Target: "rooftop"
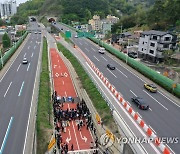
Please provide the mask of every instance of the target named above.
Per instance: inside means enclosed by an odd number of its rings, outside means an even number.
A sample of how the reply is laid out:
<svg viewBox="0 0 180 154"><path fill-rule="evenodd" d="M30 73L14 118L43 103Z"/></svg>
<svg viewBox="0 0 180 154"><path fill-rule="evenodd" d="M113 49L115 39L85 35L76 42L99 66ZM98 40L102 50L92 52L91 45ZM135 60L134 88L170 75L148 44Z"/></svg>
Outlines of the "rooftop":
<svg viewBox="0 0 180 154"><path fill-rule="evenodd" d="M162 36L169 33L169 32L158 31L154 30L149 30L151 31L146 31L142 32L142 34L147 35L157 35Z"/></svg>

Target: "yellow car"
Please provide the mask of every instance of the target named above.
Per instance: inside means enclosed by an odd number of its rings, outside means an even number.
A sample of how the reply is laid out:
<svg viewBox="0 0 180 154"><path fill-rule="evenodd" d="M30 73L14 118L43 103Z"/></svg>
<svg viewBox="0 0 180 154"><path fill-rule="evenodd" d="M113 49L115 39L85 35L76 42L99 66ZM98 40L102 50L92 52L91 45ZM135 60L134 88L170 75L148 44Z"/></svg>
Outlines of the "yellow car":
<svg viewBox="0 0 180 154"><path fill-rule="evenodd" d="M157 92L157 86L156 88L153 84L149 84L145 83L144 86L148 91L153 92Z"/></svg>

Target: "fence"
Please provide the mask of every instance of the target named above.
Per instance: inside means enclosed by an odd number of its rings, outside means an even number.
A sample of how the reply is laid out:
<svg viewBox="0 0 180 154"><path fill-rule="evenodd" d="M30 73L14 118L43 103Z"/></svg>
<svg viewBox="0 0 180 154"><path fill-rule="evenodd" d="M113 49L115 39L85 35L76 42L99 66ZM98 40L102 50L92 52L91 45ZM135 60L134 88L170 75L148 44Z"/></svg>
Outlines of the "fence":
<svg viewBox="0 0 180 154"><path fill-rule="evenodd" d="M24 32L24 35L17 41L19 42L17 42L6 52L5 53L1 60L0 61L0 71L2 68L2 61L4 66L5 64L15 52L21 44L26 37L28 33L27 31L25 34Z"/></svg>

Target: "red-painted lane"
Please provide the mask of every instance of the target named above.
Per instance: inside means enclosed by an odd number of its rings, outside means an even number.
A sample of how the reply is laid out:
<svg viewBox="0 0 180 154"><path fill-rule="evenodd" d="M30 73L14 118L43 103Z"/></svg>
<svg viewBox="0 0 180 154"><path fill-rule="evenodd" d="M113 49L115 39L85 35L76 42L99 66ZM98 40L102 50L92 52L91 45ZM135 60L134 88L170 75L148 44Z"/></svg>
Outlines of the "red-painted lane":
<svg viewBox="0 0 180 154"><path fill-rule="evenodd" d="M55 48L51 48L50 51L52 66L51 65L52 70L54 86L54 90L57 91L57 94L62 97L63 96L67 97L69 96L73 97L77 97L74 87L67 68L62 59L59 55ZM75 150L79 150L90 149L90 144L93 140L90 131L86 129L86 125L81 128L81 130L78 130L77 124L77 120L75 121L73 121L73 120L69 122L70 125L65 128L65 132L61 132L63 143L68 143L69 149L69 151L71 146L73 143L74 149ZM75 109L76 107L76 103L73 103L65 102L63 108L61 109L65 110L70 109Z"/></svg>

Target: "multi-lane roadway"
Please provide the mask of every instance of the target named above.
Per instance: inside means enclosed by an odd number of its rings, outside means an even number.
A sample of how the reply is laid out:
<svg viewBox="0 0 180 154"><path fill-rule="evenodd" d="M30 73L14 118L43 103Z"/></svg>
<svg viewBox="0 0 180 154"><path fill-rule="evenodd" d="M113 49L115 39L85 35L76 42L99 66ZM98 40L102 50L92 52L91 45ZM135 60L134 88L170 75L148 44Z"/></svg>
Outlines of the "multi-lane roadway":
<svg viewBox="0 0 180 154"><path fill-rule="evenodd" d="M83 38L75 38L76 33L71 32L73 33L72 38L71 38L76 45L82 50L99 69L103 74L114 86L123 96L123 98L127 100L134 110L138 112L139 114L146 122L152 129L159 137L176 137L179 141L180 135L180 119L179 121L180 114L180 110L179 99L173 100L166 95L165 93L160 90L156 93L151 93L145 89L144 90L143 84L144 86L145 81L144 77L141 77L136 74L134 70L130 69L126 65L107 53L103 54L98 53L99 47L87 39ZM131 102L131 97L140 95L150 106L150 110L146 111L139 110L135 104ZM173 150L176 153L180 153L180 141L177 143L167 144L169 148ZM112 64L117 68L111 71L107 68L107 64ZM57 24L55 25L59 30L63 27L63 31L68 30L65 26Z"/></svg>
<svg viewBox="0 0 180 154"><path fill-rule="evenodd" d="M41 34L32 32L28 37L29 37L27 41L15 59L7 70L7 72L0 79L0 154L4 153L9 154L20 154L24 153L24 149L27 135L27 130L29 117L32 98L37 67L40 50L41 41ZM37 29L41 30L36 23L31 23L30 26L37 30ZM22 61L25 56L28 60L28 64L22 64Z"/></svg>

